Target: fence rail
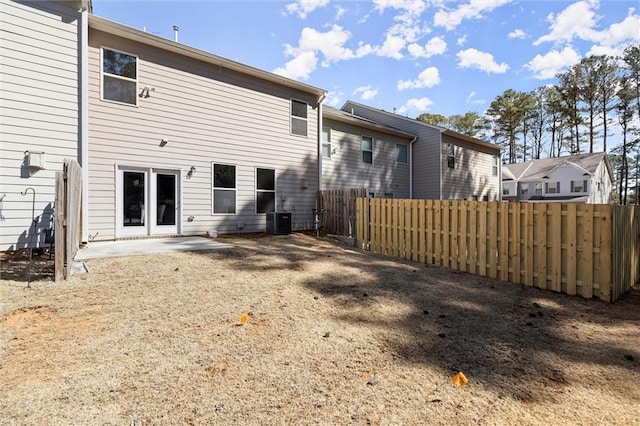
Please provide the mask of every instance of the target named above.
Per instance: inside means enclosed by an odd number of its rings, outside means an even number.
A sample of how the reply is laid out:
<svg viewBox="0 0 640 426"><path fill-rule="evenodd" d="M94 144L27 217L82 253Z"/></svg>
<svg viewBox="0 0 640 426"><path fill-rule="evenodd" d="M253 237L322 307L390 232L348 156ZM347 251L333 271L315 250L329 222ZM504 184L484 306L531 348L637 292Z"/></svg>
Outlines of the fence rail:
<svg viewBox="0 0 640 426"><path fill-rule="evenodd" d="M640 251L639 209L628 208L618 209L610 205L599 205L564 203L519 203L423 200L375 199L359 198L357 202L357 242L360 247L379 253L540 288L588 298L595 297L605 301L614 301L637 281L640 276L638 255ZM629 233L630 226L635 226L635 235L620 243L620 231Z"/></svg>

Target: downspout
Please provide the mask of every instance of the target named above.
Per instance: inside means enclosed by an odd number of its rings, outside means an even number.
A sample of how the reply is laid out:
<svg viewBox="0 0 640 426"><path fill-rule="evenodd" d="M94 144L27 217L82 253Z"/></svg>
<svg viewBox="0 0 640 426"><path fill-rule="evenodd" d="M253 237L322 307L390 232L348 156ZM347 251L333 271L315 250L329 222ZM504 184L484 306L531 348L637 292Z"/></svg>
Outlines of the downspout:
<svg viewBox="0 0 640 426"><path fill-rule="evenodd" d="M82 225L81 240L83 244L87 244L89 239L88 188L88 157L88 106L89 102L88 97L88 35L89 27L88 25L90 2L89 2L81 8L81 19L80 52L79 56L80 60L80 142L81 157L80 161L82 168Z"/></svg>
<svg viewBox="0 0 640 426"><path fill-rule="evenodd" d="M317 145L318 167L318 191L322 190L323 186L322 171L322 140L323 118L323 101L327 98L327 94L325 91L320 97L318 101L318 116L317 120L318 124L317 137Z"/></svg>
<svg viewBox="0 0 640 426"><path fill-rule="evenodd" d="M414 198L413 193L413 146L416 141L418 137L414 136L413 140L410 141L409 150L409 198L412 199Z"/></svg>
<svg viewBox="0 0 640 426"><path fill-rule="evenodd" d="M443 156L442 155L443 140L442 136L442 132L440 132L439 151L439 200L442 200L442 191L443 179L442 160Z"/></svg>

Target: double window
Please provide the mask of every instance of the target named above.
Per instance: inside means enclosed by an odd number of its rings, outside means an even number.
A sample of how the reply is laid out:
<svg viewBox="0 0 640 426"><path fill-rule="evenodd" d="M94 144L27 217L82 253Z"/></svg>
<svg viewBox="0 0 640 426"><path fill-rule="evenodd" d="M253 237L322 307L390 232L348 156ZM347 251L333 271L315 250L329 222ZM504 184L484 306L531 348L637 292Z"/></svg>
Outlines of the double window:
<svg viewBox="0 0 640 426"><path fill-rule="evenodd" d="M131 55L105 48L102 48L102 99L132 105L137 105L137 96L138 60L137 56Z"/></svg>
<svg viewBox="0 0 640 426"><path fill-rule="evenodd" d="M577 193L587 192L587 180L579 180L577 181L571 181L571 192L576 193Z"/></svg>
<svg viewBox="0 0 640 426"><path fill-rule="evenodd" d="M542 193L542 183L540 182L536 182L534 192L535 190L535 195L541 195Z"/></svg>
<svg viewBox="0 0 640 426"><path fill-rule="evenodd" d="M368 164L372 164L373 160L373 137L362 136L362 162Z"/></svg>
<svg viewBox="0 0 640 426"><path fill-rule="evenodd" d="M256 168L256 214L275 212L276 198L276 190L275 171L274 169Z"/></svg>
<svg viewBox="0 0 640 426"><path fill-rule="evenodd" d="M545 192L548 194L556 194L560 192L560 182L548 182L546 183L545 184Z"/></svg>
<svg viewBox="0 0 640 426"><path fill-rule="evenodd" d="M396 144L396 162L399 163L403 164L407 164L408 160L407 145L401 144Z"/></svg>
<svg viewBox="0 0 640 426"><path fill-rule="evenodd" d="M236 214L236 190L237 186L236 173L236 165L217 164L213 164L213 214Z"/></svg>
<svg viewBox="0 0 640 426"><path fill-rule="evenodd" d="M492 159L492 176L498 176L499 168L499 157L497 156L493 156Z"/></svg>
<svg viewBox="0 0 640 426"><path fill-rule="evenodd" d="M308 116L307 103L295 100L291 100L291 133L295 135L306 136L308 135Z"/></svg>
<svg viewBox="0 0 640 426"><path fill-rule="evenodd" d="M331 145L331 129L327 127L323 127L322 132L322 156L325 158L330 158L332 150Z"/></svg>

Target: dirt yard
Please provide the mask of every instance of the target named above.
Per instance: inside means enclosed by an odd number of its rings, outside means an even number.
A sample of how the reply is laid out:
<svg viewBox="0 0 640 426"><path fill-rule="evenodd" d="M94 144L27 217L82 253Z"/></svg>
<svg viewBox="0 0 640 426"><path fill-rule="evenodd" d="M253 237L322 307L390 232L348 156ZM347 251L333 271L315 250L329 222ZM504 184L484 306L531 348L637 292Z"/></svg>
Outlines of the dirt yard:
<svg viewBox="0 0 640 426"><path fill-rule="evenodd" d="M23 263L4 258L0 291L0 425L60 424L167 425L253 424L418 425L431 424L544 425L640 425L640 293L636 290L610 305L366 253L297 233L294 237L225 238L235 249L94 260L87 262L91 272L56 285L41 270L28 290ZM450 377L462 371L470 382L458 388ZM242 313L248 313L248 322L239 326Z"/></svg>

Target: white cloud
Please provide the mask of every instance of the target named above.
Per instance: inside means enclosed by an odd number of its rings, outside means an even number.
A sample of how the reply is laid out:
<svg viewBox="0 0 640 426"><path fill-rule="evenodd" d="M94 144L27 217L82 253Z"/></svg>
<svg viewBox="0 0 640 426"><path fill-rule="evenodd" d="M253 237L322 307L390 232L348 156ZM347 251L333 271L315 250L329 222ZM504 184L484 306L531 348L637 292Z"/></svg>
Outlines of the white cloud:
<svg viewBox="0 0 640 426"><path fill-rule="evenodd" d="M457 26L461 24L463 20L470 19L478 19L482 18L484 12L489 12L503 5L511 2L513 0L470 0L468 4L463 4L453 11L449 11L442 9L436 12L434 16L434 25L437 26L444 27L448 30L454 30Z"/></svg>
<svg viewBox="0 0 640 426"><path fill-rule="evenodd" d="M419 44L415 43L410 44L407 48L410 54L414 57L419 58L419 57L428 58L435 55L439 55L444 53L447 49L447 45L443 37L434 37L429 40L424 46L420 46Z"/></svg>
<svg viewBox="0 0 640 426"><path fill-rule="evenodd" d="M345 14L346 13L346 9L342 7L338 6L335 7L336 13L336 14L334 18L337 21L341 19Z"/></svg>
<svg viewBox="0 0 640 426"><path fill-rule="evenodd" d="M526 34L523 30L518 28L508 34L508 38L513 39L522 39L526 38Z"/></svg>
<svg viewBox="0 0 640 426"><path fill-rule="evenodd" d="M544 42L570 42L576 37L586 40L592 40L596 33L593 29L596 24L596 14L591 8L597 4L586 1L579 1L570 5L557 15L549 14L547 20L550 24L550 33L539 38L533 44L538 45Z"/></svg>
<svg viewBox="0 0 640 426"><path fill-rule="evenodd" d="M403 57L402 51L407 43L404 38L388 34L382 46L376 47L375 52L380 56L389 57L395 59L402 59Z"/></svg>
<svg viewBox="0 0 640 426"><path fill-rule="evenodd" d="M486 100L482 99L475 99L475 98L477 94L476 92L471 92L468 96L466 100L466 103L471 104L485 104L486 102Z"/></svg>
<svg viewBox="0 0 640 426"><path fill-rule="evenodd" d="M356 95L360 94L361 99L365 100L369 100L374 98L377 94L378 93L378 89L373 89L371 85L366 85L368 86L361 86L355 89L352 94Z"/></svg>
<svg viewBox="0 0 640 426"><path fill-rule="evenodd" d="M635 10L631 8L627 17L622 22L613 24L608 28L595 34L593 39L599 44L593 46L591 50L587 53L587 56L594 54L607 54L613 56L621 55L625 47L631 42L638 42L640 39L640 15L634 14Z"/></svg>
<svg viewBox="0 0 640 426"><path fill-rule="evenodd" d="M318 58L314 52L302 52L293 59L289 61L282 67L276 68L273 72L280 75L294 79L308 79L312 71L316 69Z"/></svg>
<svg viewBox="0 0 640 426"><path fill-rule="evenodd" d="M324 102L324 104L326 104L333 107L337 107L341 102L342 97L344 93L338 90L334 90L329 92Z"/></svg>
<svg viewBox="0 0 640 426"><path fill-rule="evenodd" d="M458 46L462 46L467 43L468 36L469 35L465 34L458 38L456 43Z"/></svg>
<svg viewBox="0 0 640 426"><path fill-rule="evenodd" d="M475 68L490 73L503 74L509 69L509 65L505 63L498 64L490 53L482 52L472 48L457 52L458 66L464 68Z"/></svg>
<svg viewBox="0 0 640 426"><path fill-rule="evenodd" d="M306 19L307 15L315 10L315 9L326 6L329 2L329 0L299 0L297 1L286 5L286 9L289 14L295 14L302 19Z"/></svg>
<svg viewBox="0 0 640 426"><path fill-rule="evenodd" d="M401 91L406 89L425 88L429 88L433 87L437 85L441 82L439 74L439 70L435 67L429 67L421 72L416 80L400 80L397 85L397 89Z"/></svg>
<svg viewBox="0 0 640 426"><path fill-rule="evenodd" d="M539 79L550 79L555 77L555 75L580 62L581 58L579 54L571 47L566 47L561 51L553 50L544 55L536 55L529 63L525 64L525 67L534 73L534 78Z"/></svg>
<svg viewBox="0 0 640 426"><path fill-rule="evenodd" d="M357 58L372 53L373 49L371 46L360 43L355 52L344 46L351 37L351 32L344 30L340 25L333 25L327 32L320 32L312 28L307 27L302 30L297 47L292 46L288 44L285 45L285 56L293 58L282 67L275 69L275 73L287 76L291 78L298 78L307 79L311 73L316 69L319 59L320 54L322 55L321 66L326 67L335 62Z"/></svg>
<svg viewBox="0 0 640 426"><path fill-rule="evenodd" d="M403 10L411 14L416 15L420 15L424 11L426 7L426 3L422 0L374 0L374 9L382 12L388 8Z"/></svg>
<svg viewBox="0 0 640 426"><path fill-rule="evenodd" d="M428 110L431 105L433 105L433 101L426 97L421 98L415 98L409 99L402 107L398 108L397 113L402 114L406 114L409 110L413 109L418 111L417 115Z"/></svg>

